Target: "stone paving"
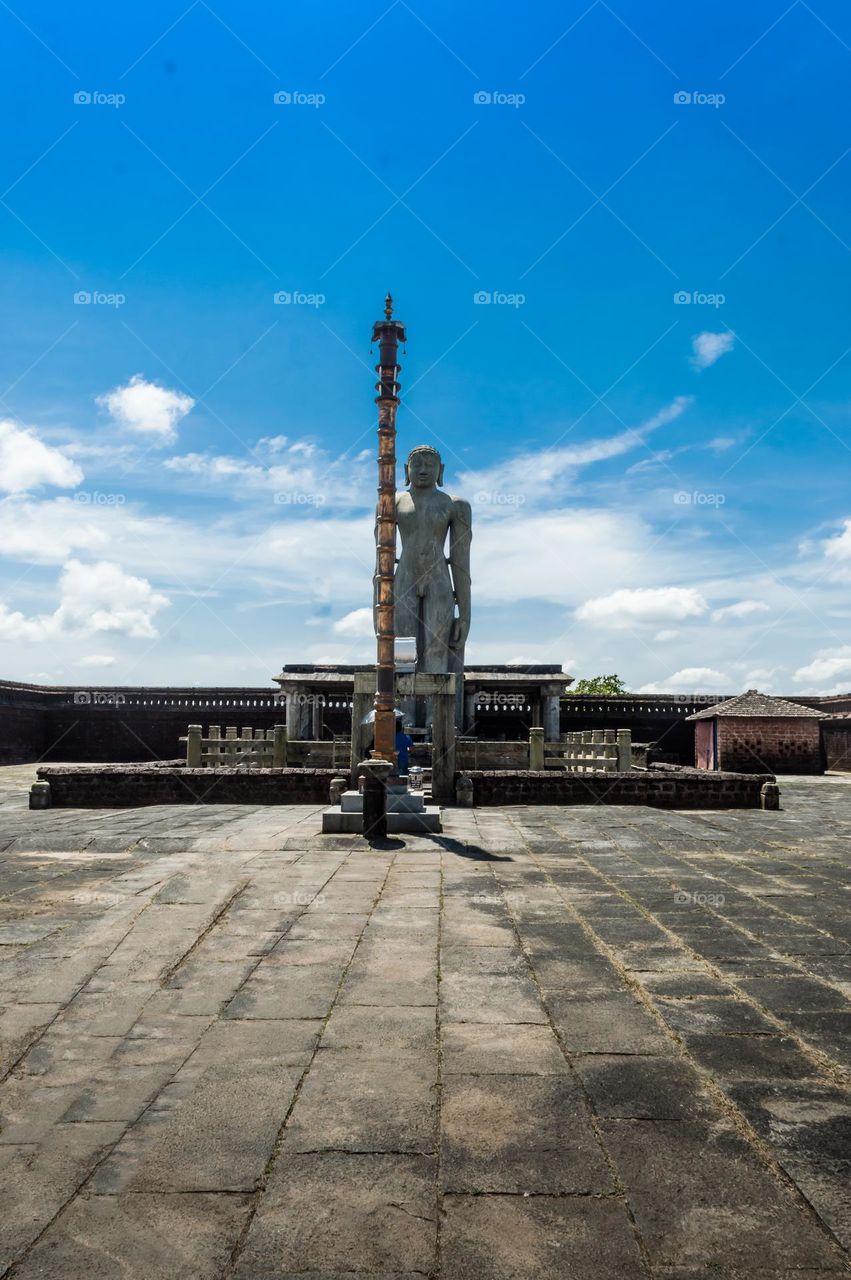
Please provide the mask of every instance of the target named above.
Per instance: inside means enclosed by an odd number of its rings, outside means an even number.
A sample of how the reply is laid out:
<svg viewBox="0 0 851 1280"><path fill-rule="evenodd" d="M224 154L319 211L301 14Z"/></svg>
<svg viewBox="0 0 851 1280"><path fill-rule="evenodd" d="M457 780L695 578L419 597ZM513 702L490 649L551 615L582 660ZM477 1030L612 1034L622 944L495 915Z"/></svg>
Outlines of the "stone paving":
<svg viewBox="0 0 851 1280"><path fill-rule="evenodd" d="M851 779L786 780L782 812L682 813L623 808L449 810L444 833L370 849L357 837L319 837L317 808L198 807L29 813L24 806L31 768L0 769L0 1238L0 1274L19 1280L291 1280L450 1278L454 1280L813 1279L846 1274L851 1231L847 1078L851 931L847 869L851 820Z"/></svg>

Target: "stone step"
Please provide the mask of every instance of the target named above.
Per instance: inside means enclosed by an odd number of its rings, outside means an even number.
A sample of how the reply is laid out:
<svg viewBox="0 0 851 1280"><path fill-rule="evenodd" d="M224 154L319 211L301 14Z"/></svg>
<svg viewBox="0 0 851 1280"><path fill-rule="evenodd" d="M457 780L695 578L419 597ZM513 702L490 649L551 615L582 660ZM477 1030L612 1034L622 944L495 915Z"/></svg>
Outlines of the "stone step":
<svg viewBox="0 0 851 1280"><path fill-rule="evenodd" d="M422 812L402 811L387 813L388 834L420 834L428 832L438 833L442 831L439 807L427 807ZM361 811L346 811L340 806L335 806L324 811L322 815L322 834L362 834L363 818Z"/></svg>
<svg viewBox="0 0 851 1280"><path fill-rule="evenodd" d="M387 802L388 813L422 813L425 808L425 800L422 792L413 793L406 790L395 792L388 789ZM351 790L343 793L341 799L341 807L344 812L357 813L362 813L363 797L359 792Z"/></svg>

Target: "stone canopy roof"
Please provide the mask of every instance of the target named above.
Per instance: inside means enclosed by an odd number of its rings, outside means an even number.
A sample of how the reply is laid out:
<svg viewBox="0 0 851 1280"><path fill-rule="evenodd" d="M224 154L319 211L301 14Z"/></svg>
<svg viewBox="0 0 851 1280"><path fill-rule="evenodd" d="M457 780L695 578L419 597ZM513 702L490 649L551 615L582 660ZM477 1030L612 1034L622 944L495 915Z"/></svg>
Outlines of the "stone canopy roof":
<svg viewBox="0 0 851 1280"><path fill-rule="evenodd" d="M729 717L740 718L824 718L828 713L751 689L742 694L687 716L686 721L692 721Z"/></svg>

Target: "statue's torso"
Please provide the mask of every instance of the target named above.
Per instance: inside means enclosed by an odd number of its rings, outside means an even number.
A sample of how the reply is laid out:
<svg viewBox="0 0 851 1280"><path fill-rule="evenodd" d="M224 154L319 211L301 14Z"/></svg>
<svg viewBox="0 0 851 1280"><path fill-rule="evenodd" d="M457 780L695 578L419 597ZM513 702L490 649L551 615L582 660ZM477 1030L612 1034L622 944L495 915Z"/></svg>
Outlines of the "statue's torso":
<svg viewBox="0 0 851 1280"><path fill-rule="evenodd" d="M412 592L419 596L448 592L451 599L452 588L445 552L446 539L452 515L453 505L451 497L440 489L421 491L404 491L397 494L396 505L397 524L401 541L401 552L396 578L396 593Z"/></svg>

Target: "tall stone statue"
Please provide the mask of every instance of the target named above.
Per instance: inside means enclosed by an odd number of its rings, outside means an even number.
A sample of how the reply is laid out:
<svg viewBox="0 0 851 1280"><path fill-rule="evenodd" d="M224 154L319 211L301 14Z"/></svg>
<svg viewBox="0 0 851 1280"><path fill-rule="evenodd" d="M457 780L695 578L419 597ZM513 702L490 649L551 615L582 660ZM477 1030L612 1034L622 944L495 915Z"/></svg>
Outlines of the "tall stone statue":
<svg viewBox="0 0 851 1280"><path fill-rule="evenodd" d="M444 467L439 452L425 444L412 449L405 466L407 490L396 494L396 518L402 546L394 581L395 635L417 638L417 670L421 672L463 674L464 650L470 626L471 609L470 554L472 515L470 503L442 491Z"/></svg>

